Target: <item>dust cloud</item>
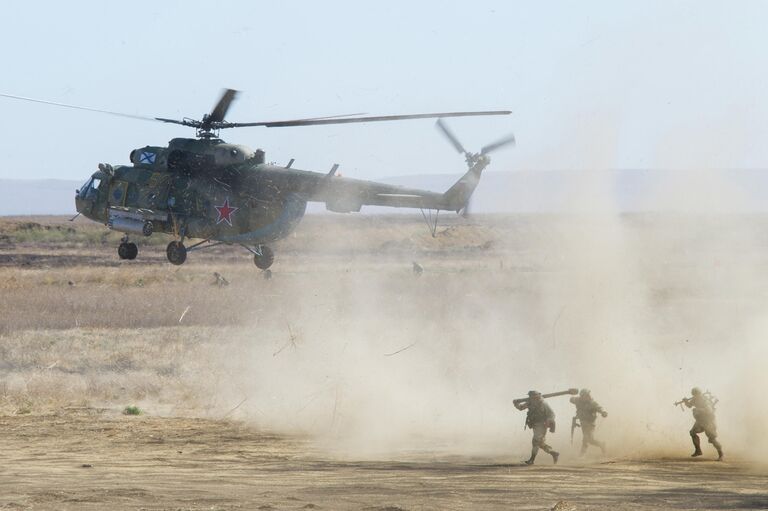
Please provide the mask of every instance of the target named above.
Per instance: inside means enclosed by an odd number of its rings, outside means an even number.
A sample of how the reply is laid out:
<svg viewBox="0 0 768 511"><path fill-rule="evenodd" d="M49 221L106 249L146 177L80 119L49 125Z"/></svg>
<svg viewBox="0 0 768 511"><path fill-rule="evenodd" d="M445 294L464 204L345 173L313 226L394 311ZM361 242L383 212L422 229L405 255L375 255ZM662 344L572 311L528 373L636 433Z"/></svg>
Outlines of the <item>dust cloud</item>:
<svg viewBox="0 0 768 511"><path fill-rule="evenodd" d="M235 343L209 360L211 370L224 372L213 388L223 403L239 403L236 415L263 427L312 434L322 446L344 455L398 456L407 451L477 454L512 461L528 457L531 433L523 430L524 414L515 410L510 402L533 388L546 392L587 387L610 414L598 423L597 437L607 441L611 456L686 456L691 447L688 431L693 421L689 410L683 413L672 405L698 385L719 397L718 424L726 454L758 458L768 453L768 442L761 436L768 417L765 368L768 319L763 313L768 297L763 287L766 243L758 216L743 213L745 193L728 185L727 171L674 171L644 199L660 212L628 215L617 211L610 173L584 171L563 214L524 217L514 235L497 241L498 251L457 270L435 258L423 262L427 272L417 279L401 266L378 269L356 266L352 257L347 268L275 287L275 293L290 297L292 306L282 317L264 316L257 304L271 297L242 297L253 302L251 327L237 331ZM571 449L567 433L574 410L565 396L549 400L558 417L558 432L549 438L555 448L575 457L580 435ZM612 152L592 151L587 160L596 168L611 168ZM617 145L604 137L606 148Z"/></svg>

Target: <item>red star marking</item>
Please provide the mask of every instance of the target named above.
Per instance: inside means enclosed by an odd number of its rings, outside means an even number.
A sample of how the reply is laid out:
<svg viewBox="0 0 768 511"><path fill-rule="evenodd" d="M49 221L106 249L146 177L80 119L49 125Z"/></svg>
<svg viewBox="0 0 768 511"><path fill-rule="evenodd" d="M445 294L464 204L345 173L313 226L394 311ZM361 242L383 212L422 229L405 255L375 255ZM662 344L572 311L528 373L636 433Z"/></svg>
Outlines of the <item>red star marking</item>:
<svg viewBox="0 0 768 511"><path fill-rule="evenodd" d="M228 196L224 202L223 206L214 206L218 213L218 217L216 223L217 225L224 221L230 226L232 226L231 216L240 208L230 206Z"/></svg>

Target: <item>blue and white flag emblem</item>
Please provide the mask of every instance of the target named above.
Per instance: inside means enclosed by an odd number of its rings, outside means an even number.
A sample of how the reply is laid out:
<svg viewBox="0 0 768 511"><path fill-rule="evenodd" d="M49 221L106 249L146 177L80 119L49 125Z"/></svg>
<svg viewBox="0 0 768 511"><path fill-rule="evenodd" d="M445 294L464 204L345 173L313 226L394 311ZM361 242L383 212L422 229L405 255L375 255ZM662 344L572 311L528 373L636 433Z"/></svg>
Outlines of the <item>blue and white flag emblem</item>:
<svg viewBox="0 0 768 511"><path fill-rule="evenodd" d="M155 154L156 153L144 151L146 152L142 152L139 159L139 163L154 164L156 156Z"/></svg>

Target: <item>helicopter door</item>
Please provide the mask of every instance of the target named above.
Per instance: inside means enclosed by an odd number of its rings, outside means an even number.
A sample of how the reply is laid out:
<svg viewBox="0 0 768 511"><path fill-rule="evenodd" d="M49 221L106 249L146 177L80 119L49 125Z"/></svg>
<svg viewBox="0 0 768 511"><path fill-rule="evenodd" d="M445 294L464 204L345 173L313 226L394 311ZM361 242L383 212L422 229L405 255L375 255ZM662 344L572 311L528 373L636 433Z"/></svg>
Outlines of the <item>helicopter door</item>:
<svg viewBox="0 0 768 511"><path fill-rule="evenodd" d="M139 191L140 195L139 205L142 207L154 210L165 210L168 206L168 197L171 179L167 173L162 173L158 172L152 174L148 180L148 184ZM132 194L129 186L129 196Z"/></svg>
<svg viewBox="0 0 768 511"><path fill-rule="evenodd" d="M110 189L108 201L111 206L124 206L125 204L127 187L128 183L121 181L114 181Z"/></svg>
<svg viewBox="0 0 768 511"><path fill-rule="evenodd" d="M139 200L140 195L138 186L134 183L129 183L127 187L126 193L126 197L124 202L126 206L134 208L138 208L142 206Z"/></svg>

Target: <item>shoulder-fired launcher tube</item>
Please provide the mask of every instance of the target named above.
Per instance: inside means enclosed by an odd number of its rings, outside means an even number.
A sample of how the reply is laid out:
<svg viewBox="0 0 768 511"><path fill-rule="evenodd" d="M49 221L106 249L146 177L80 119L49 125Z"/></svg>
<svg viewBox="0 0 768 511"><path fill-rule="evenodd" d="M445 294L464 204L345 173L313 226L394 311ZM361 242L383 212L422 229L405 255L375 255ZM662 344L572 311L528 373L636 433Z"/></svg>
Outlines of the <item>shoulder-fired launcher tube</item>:
<svg viewBox="0 0 768 511"><path fill-rule="evenodd" d="M540 397L547 398L570 394L571 395L576 395L580 391L576 388L570 388L570 389L562 391L544 394ZM513 402L515 405L523 403L528 402L530 398L526 397L527 398L522 398L514 399Z"/></svg>

